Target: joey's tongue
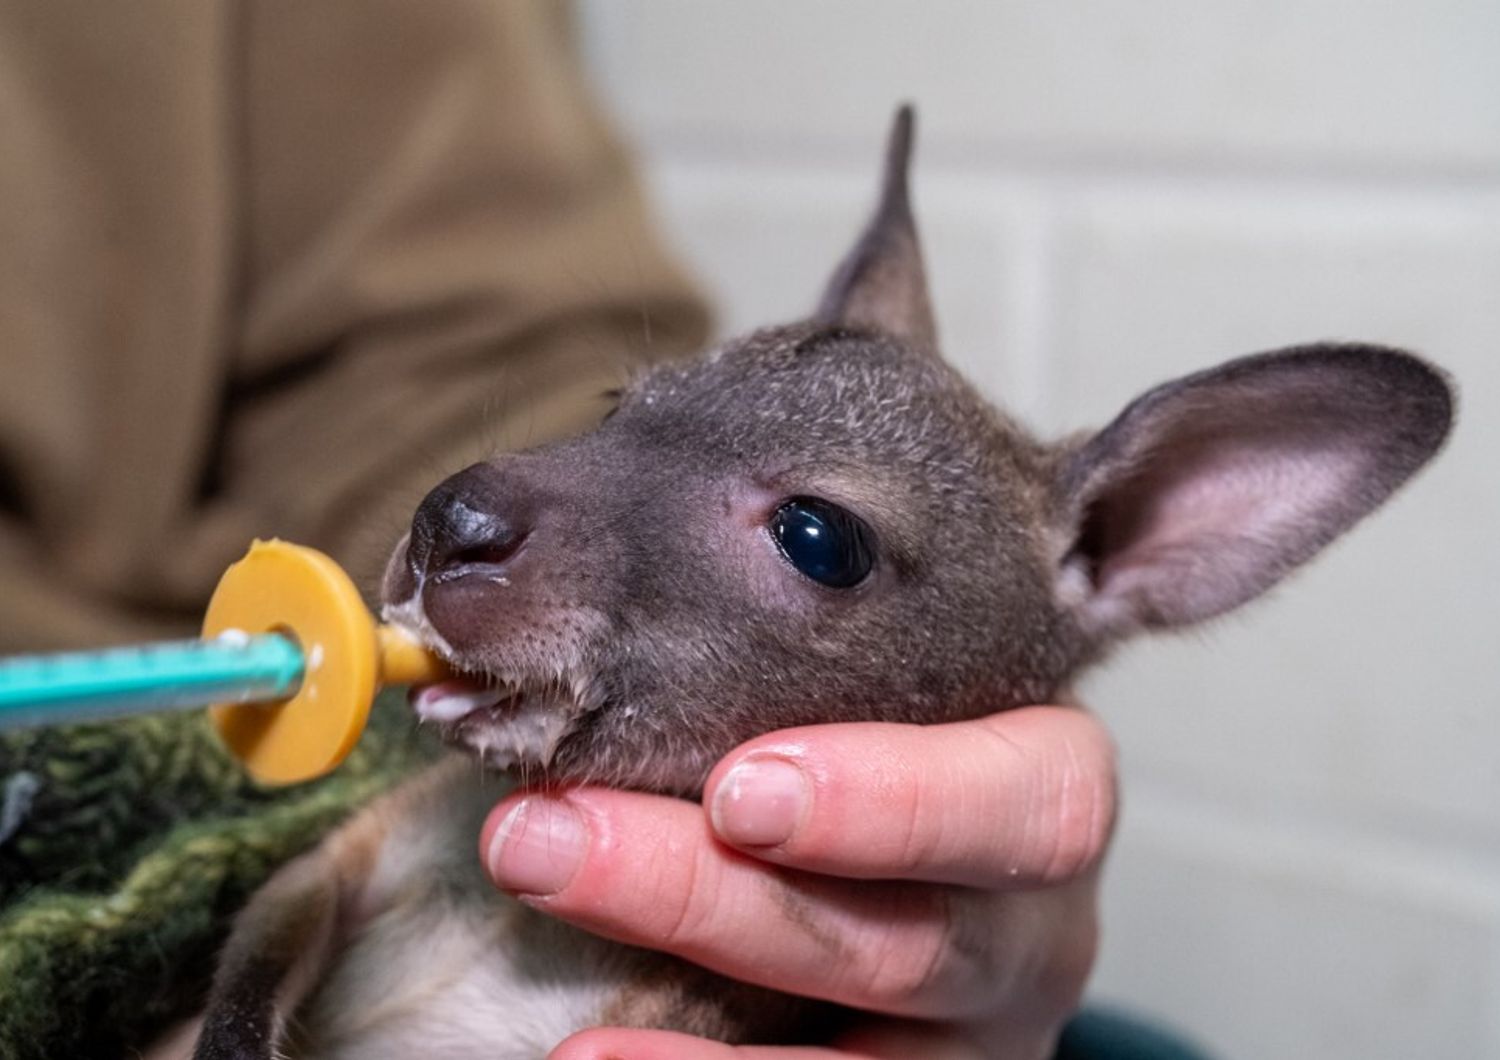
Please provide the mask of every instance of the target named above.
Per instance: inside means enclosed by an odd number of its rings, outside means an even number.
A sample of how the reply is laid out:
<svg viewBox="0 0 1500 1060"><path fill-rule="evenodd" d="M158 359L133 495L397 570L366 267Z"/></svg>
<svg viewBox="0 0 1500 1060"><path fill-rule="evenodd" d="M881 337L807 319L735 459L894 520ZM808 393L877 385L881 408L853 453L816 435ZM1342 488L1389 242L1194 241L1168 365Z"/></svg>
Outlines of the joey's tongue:
<svg viewBox="0 0 1500 1060"><path fill-rule="evenodd" d="M413 687L409 694L410 704L421 719L442 722L456 721L479 709L496 706L508 696L503 689L487 687L479 681L458 677L423 686Z"/></svg>

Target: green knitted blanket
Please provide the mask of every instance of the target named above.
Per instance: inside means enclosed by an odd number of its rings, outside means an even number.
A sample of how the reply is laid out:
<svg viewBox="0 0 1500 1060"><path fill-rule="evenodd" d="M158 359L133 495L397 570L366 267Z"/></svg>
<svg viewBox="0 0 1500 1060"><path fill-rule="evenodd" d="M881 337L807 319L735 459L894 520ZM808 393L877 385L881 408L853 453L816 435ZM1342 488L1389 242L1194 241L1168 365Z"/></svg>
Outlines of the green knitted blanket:
<svg viewBox="0 0 1500 1060"><path fill-rule="evenodd" d="M249 781L223 750L202 715L166 715L112 723L25 732L0 737L0 1058L117 1057L145 1043L171 1021L200 1007L212 973L213 959L234 913L278 865L305 849L354 808L438 753L433 743L416 735L408 711L383 696L357 749L332 777L289 789L265 789Z"/></svg>

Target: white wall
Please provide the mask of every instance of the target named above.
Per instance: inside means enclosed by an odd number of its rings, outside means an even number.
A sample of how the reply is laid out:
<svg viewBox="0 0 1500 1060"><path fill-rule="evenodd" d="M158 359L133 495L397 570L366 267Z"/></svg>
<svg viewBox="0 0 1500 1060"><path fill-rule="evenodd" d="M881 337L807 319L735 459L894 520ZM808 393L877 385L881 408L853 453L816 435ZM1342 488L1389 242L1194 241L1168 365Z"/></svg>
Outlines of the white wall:
<svg viewBox="0 0 1500 1060"><path fill-rule="evenodd" d="M1107 942L1093 992L1168 1016L1232 1059L1500 1057L1500 402L1500 5L1491 0L1292 3L1285 0L717 3L694 0L589 0L582 9L590 57L606 95L641 150L668 228L717 296L727 330L802 314L871 202L879 146L894 102L911 98L921 107L917 196L950 355L988 392L1048 431L1100 422L1147 384L1239 353L1323 337L1364 338L1414 347L1446 366L1463 386L1462 422L1446 455L1389 507L1271 599L1199 636L1132 648L1084 689L1122 743L1126 813L1108 875Z"/></svg>

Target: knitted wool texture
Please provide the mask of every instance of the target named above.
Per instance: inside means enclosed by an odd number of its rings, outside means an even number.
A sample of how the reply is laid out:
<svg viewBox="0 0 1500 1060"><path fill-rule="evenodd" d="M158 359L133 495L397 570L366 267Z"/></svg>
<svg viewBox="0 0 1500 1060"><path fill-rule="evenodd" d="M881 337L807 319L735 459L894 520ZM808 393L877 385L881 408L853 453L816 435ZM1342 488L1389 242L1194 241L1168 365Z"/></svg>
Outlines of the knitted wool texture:
<svg viewBox="0 0 1500 1060"><path fill-rule="evenodd" d="M16 733L0 738L0 1057L118 1056L143 1045L167 1024L201 1007L212 974L213 960L234 913L278 865L307 848L356 807L436 755L438 749L415 733L407 712L383 696L355 752L332 777L289 789L264 789L248 779L219 744L203 715L165 715L112 723Z"/></svg>

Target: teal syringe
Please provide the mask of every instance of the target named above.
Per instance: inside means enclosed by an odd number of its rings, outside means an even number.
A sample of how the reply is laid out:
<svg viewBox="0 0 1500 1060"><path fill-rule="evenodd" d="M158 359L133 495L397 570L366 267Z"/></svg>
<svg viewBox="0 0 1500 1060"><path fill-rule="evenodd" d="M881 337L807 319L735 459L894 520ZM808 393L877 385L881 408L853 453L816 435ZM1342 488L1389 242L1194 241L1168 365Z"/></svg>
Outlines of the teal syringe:
<svg viewBox="0 0 1500 1060"><path fill-rule="evenodd" d="M44 725L64 724L159 711L200 708L223 702L273 702L287 698L297 689L304 671L304 655L294 642L279 634L230 634L207 640L184 640L102 650L0 658L0 731Z"/></svg>
<svg viewBox="0 0 1500 1060"><path fill-rule="evenodd" d="M200 640L177 641L88 652L19 656L0 660L0 730L210 706L213 720L227 746L256 778L267 783L290 783L326 774L342 761L362 733L375 692L383 685L432 682L449 675L446 665L401 628L375 624L348 575L325 554L276 540L254 543L247 556L227 569L210 601Z"/></svg>

